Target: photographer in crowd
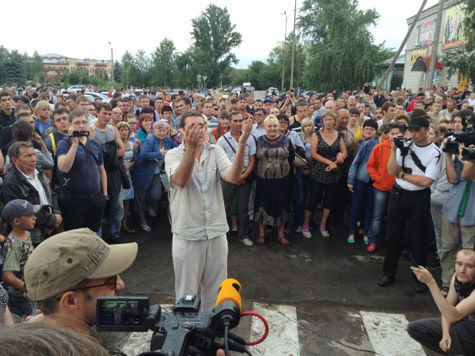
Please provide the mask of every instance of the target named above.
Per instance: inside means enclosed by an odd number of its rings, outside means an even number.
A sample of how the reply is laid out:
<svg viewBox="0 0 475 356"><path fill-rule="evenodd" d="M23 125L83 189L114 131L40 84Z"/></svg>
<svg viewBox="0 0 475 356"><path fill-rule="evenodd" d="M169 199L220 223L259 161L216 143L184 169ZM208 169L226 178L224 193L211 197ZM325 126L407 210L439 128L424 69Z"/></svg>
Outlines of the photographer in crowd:
<svg viewBox="0 0 475 356"><path fill-rule="evenodd" d="M58 168L64 176L64 183L57 188L59 201L63 215L66 230L83 227L88 227L97 233L100 227L107 195L107 178L103 163L102 149L100 143L93 139L88 137L88 125L86 114L80 110L73 110L69 115L70 128L68 137L63 138L59 143L57 148Z"/></svg>
<svg viewBox="0 0 475 356"><path fill-rule="evenodd" d="M412 141L407 142L403 139L397 139L391 142L391 152L387 166L389 174L397 177L389 198L386 250L383 269L383 275L377 284L382 287L388 286L394 282L399 258L404 247L405 239L404 231L407 223L411 227L409 251L415 261L422 266L426 266L427 238L430 214L430 187L440 173L441 167L441 153L438 147L428 139L429 121L424 111L415 110L411 121L409 125ZM418 283L416 292L423 293L427 288L424 284Z"/></svg>
<svg viewBox="0 0 475 356"><path fill-rule="evenodd" d="M89 336L90 328L96 324L96 306L97 298L101 296L114 296L117 290L124 288L125 284L119 275L130 267L135 260L138 249L137 243L132 243L109 245L102 240L98 235L89 229L83 228L68 231L52 236L37 247L30 256L25 266L25 283L28 297L35 302L36 306L41 310L42 315L35 317L33 321L39 321L70 329Z"/></svg>

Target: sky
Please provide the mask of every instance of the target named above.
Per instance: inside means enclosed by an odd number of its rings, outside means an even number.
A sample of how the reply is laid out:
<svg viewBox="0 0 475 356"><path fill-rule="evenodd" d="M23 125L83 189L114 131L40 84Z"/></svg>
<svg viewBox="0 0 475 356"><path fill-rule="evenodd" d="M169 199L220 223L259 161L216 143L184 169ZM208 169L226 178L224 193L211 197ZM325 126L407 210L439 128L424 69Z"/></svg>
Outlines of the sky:
<svg viewBox="0 0 475 356"><path fill-rule="evenodd" d="M140 48L150 55L164 38L171 39L179 52L185 51L192 42L192 30L191 19L198 17L210 3L227 8L238 32L242 34L242 44L233 51L239 59L238 68L245 68L254 60L265 60L273 48L283 40L285 32L285 17L282 13L287 12L287 33L293 29L294 0L234 0L196 1L184 0L174 1L152 0L84 0L78 1L50 0L41 1L33 0L24 0L20 3L9 1L2 2L2 13L11 15L2 17L2 35L0 39L0 45L31 55L36 50L40 54L55 53L69 57L78 58L111 59L111 45L113 46L114 60L120 59L127 49L134 55ZM386 47L398 48L408 29L406 19L417 13L422 1L406 0L392 1L370 0L359 0L360 9L375 8L380 15L377 25L371 28L376 44L385 43ZM438 0L429 0L425 8L437 4ZM298 9L304 0L297 0ZM19 6L27 11L19 11Z"/></svg>

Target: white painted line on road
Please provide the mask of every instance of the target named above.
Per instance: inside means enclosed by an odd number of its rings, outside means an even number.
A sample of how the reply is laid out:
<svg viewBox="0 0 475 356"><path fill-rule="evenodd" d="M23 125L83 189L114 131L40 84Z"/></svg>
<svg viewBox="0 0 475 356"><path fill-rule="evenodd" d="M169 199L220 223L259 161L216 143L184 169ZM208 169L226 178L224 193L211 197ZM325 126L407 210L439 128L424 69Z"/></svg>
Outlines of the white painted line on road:
<svg viewBox="0 0 475 356"><path fill-rule="evenodd" d="M137 355L141 353L150 351L150 345L153 333L150 329L148 332L134 332L130 333L128 338L120 350L127 355ZM170 304L161 304L161 312L170 312L174 305Z"/></svg>
<svg viewBox="0 0 475 356"><path fill-rule="evenodd" d="M416 356L425 355L422 346L408 335L406 330L408 322L406 318L403 314L395 314L359 311L370 341L376 354L386 356Z"/></svg>
<svg viewBox="0 0 475 356"><path fill-rule="evenodd" d="M263 356L273 356L277 355L282 356L299 356L300 348L298 334L297 315L295 306L258 303L253 303L253 310L263 316L267 321L269 325L269 333L266 339L259 345L248 347L252 354ZM251 328L251 340L254 341L260 338L263 334L265 329L263 323L256 317L252 317Z"/></svg>

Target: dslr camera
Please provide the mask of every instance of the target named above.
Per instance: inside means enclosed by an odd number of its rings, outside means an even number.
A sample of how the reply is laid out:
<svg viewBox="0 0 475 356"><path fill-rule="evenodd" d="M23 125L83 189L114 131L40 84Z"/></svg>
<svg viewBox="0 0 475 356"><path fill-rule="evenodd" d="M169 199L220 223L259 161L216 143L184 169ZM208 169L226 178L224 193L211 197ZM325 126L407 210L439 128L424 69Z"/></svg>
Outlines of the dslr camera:
<svg viewBox="0 0 475 356"><path fill-rule="evenodd" d="M153 331L153 335L151 340L150 351L140 355L181 356L215 356L218 349L223 348L249 354L244 340L228 331L239 324L241 303L239 291L241 285L235 280L226 279L221 285L216 305L211 314L199 313L200 299L194 295L186 295L181 298L171 312L162 312L159 305L149 305L149 297L101 297L97 298L96 318L98 331Z"/></svg>

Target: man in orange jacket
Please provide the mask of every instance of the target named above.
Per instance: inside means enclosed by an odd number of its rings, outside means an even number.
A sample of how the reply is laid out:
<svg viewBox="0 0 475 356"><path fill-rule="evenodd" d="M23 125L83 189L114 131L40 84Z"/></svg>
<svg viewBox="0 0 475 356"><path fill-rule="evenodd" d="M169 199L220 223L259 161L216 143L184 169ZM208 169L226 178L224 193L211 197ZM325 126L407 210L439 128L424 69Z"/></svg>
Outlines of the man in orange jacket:
<svg viewBox="0 0 475 356"><path fill-rule="evenodd" d="M395 177L390 175L387 169L387 165L391 151L391 141L396 136L402 136L404 133L404 126L398 122L391 124L383 124L380 129L383 134L383 141L374 147L367 165L367 171L373 181L374 195L374 202L373 215L371 221L371 225L368 233L369 243L367 248L367 252L374 252L376 249L376 244L381 231L384 218L386 211L389 194L395 182Z"/></svg>

